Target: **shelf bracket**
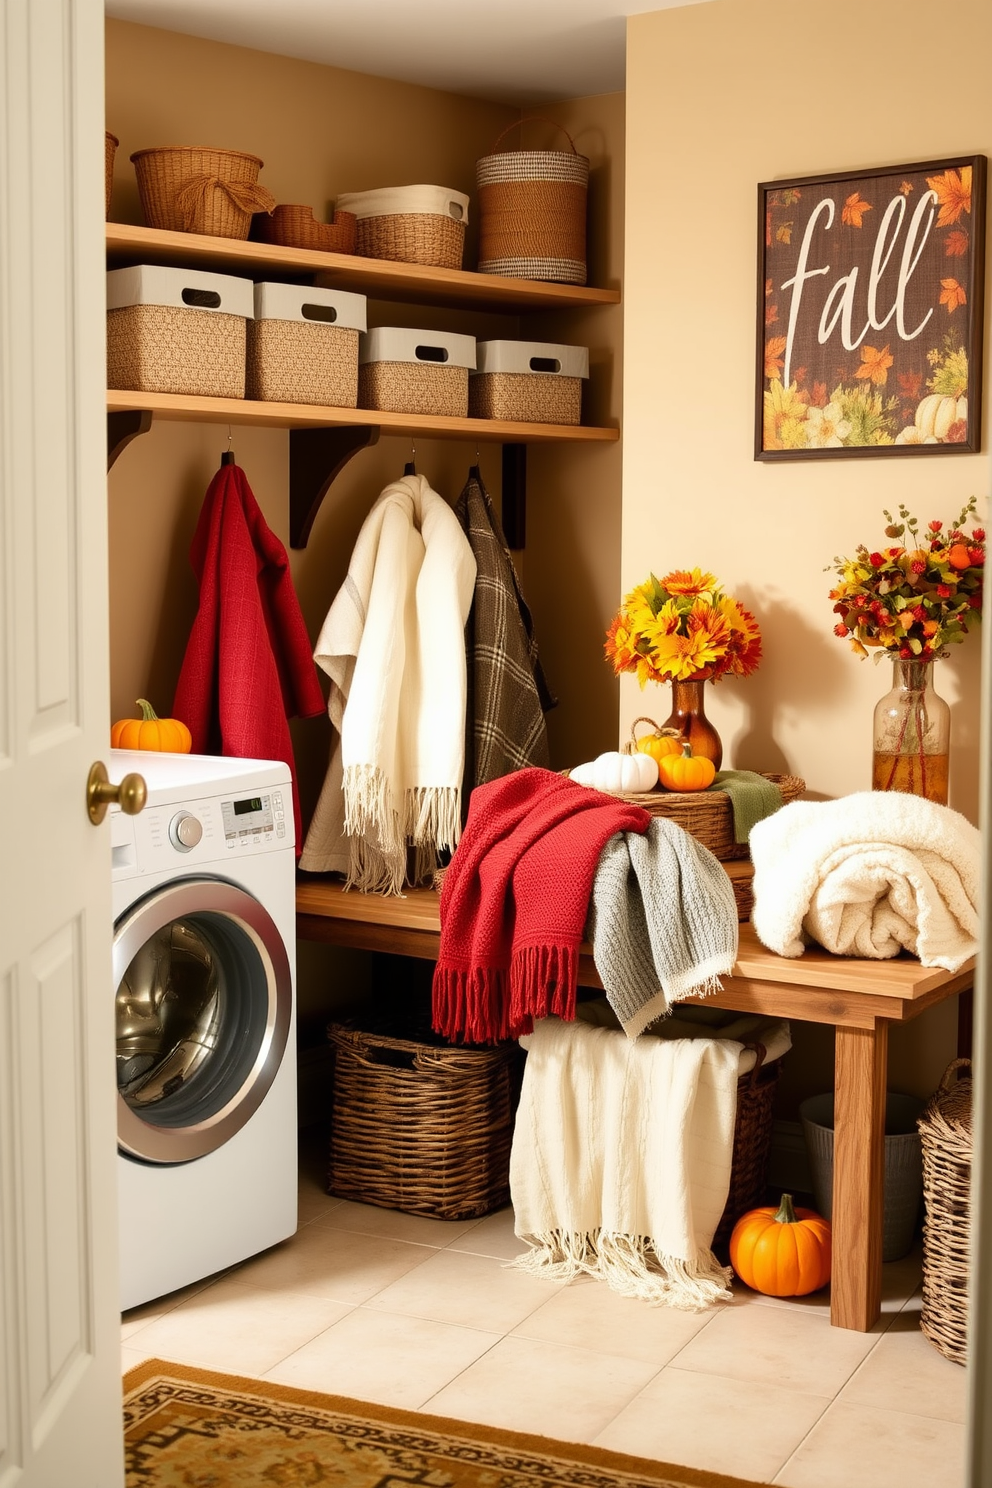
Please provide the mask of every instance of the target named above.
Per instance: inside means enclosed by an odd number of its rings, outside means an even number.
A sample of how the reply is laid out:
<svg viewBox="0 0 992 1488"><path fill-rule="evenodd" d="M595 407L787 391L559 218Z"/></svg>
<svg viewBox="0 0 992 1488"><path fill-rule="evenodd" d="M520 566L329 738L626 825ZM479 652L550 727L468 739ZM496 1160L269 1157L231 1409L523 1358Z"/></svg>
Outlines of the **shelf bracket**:
<svg viewBox="0 0 992 1488"><path fill-rule="evenodd" d="M502 525L508 548L519 551L524 549L526 541L526 497L527 445L520 443L503 443L502 448L502 480L501 511Z"/></svg>
<svg viewBox="0 0 992 1488"><path fill-rule="evenodd" d="M124 448L136 437L149 432L152 424L152 413L147 410L129 410L107 413L108 460L107 465L108 472Z"/></svg>
<svg viewBox="0 0 992 1488"><path fill-rule="evenodd" d="M303 428L289 430L289 531L291 548L304 548L322 502L330 486L349 460L361 449L375 445L379 438L380 428L374 425L351 426L309 429Z"/></svg>

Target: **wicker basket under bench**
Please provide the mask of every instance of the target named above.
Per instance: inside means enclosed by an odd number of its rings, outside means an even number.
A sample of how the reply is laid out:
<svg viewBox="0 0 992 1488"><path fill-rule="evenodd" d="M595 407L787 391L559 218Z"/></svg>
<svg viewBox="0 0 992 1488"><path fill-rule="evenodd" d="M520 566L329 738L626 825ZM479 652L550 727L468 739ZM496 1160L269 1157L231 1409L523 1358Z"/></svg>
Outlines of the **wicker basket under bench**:
<svg viewBox="0 0 992 1488"><path fill-rule="evenodd" d="M454 1047L434 1039L404 1038L360 1029L352 1023L331 1023L327 1031L335 1053L327 1192L349 1200L447 1220L479 1217L509 1203L509 1157L524 1054L515 1043L488 1048ZM737 1217L764 1200L774 1101L782 1060L764 1062L764 1047L757 1042L755 1067L740 1075L730 1188L727 1203L713 1242L715 1247L725 1246Z"/></svg>

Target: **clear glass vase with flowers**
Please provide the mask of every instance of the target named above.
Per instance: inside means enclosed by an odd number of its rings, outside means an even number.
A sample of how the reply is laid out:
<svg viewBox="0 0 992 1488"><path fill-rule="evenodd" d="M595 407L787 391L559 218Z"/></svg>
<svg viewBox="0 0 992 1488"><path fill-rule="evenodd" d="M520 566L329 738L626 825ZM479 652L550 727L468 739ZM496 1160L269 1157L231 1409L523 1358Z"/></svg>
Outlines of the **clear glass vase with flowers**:
<svg viewBox="0 0 992 1488"><path fill-rule="evenodd" d="M718 769L722 761L722 744L714 727L705 714L703 685L727 675L747 676L757 668L761 657L761 636L756 618L734 598L723 591L713 574L696 569L674 571L659 579L653 575L626 595L607 631L605 653L616 674L634 673L642 689L648 681L672 684L672 712L662 727L678 729L688 740L693 753L711 759Z"/></svg>
<svg viewBox="0 0 992 1488"><path fill-rule="evenodd" d="M876 705L873 723L873 789L904 791L944 804L948 801L950 714L948 705L933 689L933 662L948 655L947 646L962 642L982 608L986 533L980 525L965 530L974 519L977 502L972 497L951 525L932 519L924 530L903 504L896 519L885 509L887 546L874 550L859 544L853 558L835 558L830 567L840 579L829 595L839 619L833 630L862 658L888 656L893 662L892 688Z"/></svg>

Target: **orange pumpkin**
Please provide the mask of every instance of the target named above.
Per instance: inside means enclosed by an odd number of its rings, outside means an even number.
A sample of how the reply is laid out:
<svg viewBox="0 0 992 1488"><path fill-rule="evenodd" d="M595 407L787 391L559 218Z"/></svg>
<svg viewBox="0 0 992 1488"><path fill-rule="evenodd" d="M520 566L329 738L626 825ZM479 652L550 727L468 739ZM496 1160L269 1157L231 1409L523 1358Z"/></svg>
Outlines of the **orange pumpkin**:
<svg viewBox="0 0 992 1488"><path fill-rule="evenodd" d="M684 741L679 754L668 755L659 761L659 781L667 790L679 792L691 792L705 790L713 781L716 772L714 763L705 757L693 755L688 741Z"/></svg>
<svg viewBox="0 0 992 1488"><path fill-rule="evenodd" d="M737 1221L730 1238L730 1259L736 1274L751 1288L765 1295L780 1297L801 1296L818 1290L828 1283L831 1272L831 1228L828 1221L810 1209L794 1208L791 1195L783 1194L779 1207L769 1206L751 1210Z"/></svg>
<svg viewBox="0 0 992 1488"><path fill-rule="evenodd" d="M113 724L111 732L111 747L125 749L165 752L187 753L191 751L192 737L189 729L181 720L170 718L158 718L150 703L144 699L137 699L137 705L142 709L142 717L119 720Z"/></svg>
<svg viewBox="0 0 992 1488"><path fill-rule="evenodd" d="M631 727L631 739L636 752L644 753L655 759L659 764L664 757L681 754L685 738L678 730L665 727L658 727L650 718L637 718ZM653 731L638 738L635 731L638 724L643 722L650 723Z"/></svg>

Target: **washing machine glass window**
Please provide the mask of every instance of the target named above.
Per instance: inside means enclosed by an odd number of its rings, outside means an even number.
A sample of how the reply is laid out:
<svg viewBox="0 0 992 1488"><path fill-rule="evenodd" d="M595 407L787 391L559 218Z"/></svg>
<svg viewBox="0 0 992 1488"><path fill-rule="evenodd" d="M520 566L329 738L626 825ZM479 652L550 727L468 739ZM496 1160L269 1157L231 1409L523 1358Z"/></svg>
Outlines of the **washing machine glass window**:
<svg viewBox="0 0 992 1488"><path fill-rule="evenodd" d="M175 881L132 905L115 928L114 959L119 1144L130 1157L157 1164L191 1161L222 1145L249 1120L270 1087L285 1051L292 1010L291 974L285 947L271 916L252 895L225 880L199 878Z"/></svg>

